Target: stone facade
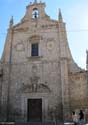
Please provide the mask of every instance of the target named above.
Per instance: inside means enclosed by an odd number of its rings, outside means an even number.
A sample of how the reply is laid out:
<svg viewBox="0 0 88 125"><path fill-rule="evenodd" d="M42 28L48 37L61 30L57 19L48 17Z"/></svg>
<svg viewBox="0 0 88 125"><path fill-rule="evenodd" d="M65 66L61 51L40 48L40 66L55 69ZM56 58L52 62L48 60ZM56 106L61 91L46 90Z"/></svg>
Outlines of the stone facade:
<svg viewBox="0 0 88 125"><path fill-rule="evenodd" d="M87 81L87 71L83 70L79 67L77 65L74 61L71 55L67 39L65 23L63 21L62 15L59 9L58 20L52 20L45 12L45 3L39 2L38 4L36 0L33 4L31 2L26 8L26 13L21 22L14 26L13 18L11 19L8 31L4 49L0 65L0 105L1 117L4 121L7 118L11 120L17 120L30 121L30 117L28 114L30 110L28 112L28 100L33 100L42 99L42 121L53 120L57 119L58 120L62 120L62 119L66 120L70 119L71 111L88 108ZM36 56L32 55L32 46L38 44L38 55Z"/></svg>

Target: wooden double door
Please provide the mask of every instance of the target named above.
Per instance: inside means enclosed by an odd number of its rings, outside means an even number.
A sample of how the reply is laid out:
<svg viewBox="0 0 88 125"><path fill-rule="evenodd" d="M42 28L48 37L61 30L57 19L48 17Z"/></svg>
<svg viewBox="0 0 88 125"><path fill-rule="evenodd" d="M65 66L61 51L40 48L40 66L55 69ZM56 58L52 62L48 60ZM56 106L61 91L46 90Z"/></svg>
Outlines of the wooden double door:
<svg viewBox="0 0 88 125"><path fill-rule="evenodd" d="M27 120L33 122L42 121L42 99L38 98L40 99L28 99L27 102Z"/></svg>

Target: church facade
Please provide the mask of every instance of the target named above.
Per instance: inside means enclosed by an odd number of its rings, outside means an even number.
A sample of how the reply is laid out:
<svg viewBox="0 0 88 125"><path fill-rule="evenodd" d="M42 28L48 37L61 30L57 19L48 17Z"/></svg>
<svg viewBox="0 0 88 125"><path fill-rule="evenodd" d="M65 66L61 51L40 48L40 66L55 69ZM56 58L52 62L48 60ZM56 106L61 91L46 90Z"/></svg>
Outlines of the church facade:
<svg viewBox="0 0 88 125"><path fill-rule="evenodd" d="M84 110L88 108L88 77L88 73L84 70L79 67L74 61L71 54L68 43L66 31L66 27L62 17L60 9L58 15L58 20L53 20L46 14L45 9L45 3L39 3L35 0L34 3L30 3L26 8L26 11L25 15L19 23L15 25L14 24L13 18L11 18L4 49L0 64L0 118L4 120L8 119L12 120L33 121L38 121L61 120L69 120L72 110L78 110L82 109Z"/></svg>

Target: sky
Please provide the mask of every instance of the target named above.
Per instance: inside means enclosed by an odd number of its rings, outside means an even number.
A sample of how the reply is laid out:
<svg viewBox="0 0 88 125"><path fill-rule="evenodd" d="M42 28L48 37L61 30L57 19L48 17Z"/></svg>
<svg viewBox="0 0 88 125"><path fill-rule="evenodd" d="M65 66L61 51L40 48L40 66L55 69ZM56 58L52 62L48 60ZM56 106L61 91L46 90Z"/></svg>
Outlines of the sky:
<svg viewBox="0 0 88 125"><path fill-rule="evenodd" d="M67 36L69 45L73 58L80 68L86 69L86 51L88 48L88 0L50 0L41 0L41 1L46 3L46 12L51 18L52 19L58 20L58 11L60 7L62 13L63 19L66 24ZM3 50L5 42L7 31L9 26L9 22L12 15L14 18L14 24L15 24L19 23L21 19L22 19L25 14L26 10L26 7L31 1L33 4L34 0L0 0L0 57L1 57ZM40 2L40 0L36 0L39 2Z"/></svg>

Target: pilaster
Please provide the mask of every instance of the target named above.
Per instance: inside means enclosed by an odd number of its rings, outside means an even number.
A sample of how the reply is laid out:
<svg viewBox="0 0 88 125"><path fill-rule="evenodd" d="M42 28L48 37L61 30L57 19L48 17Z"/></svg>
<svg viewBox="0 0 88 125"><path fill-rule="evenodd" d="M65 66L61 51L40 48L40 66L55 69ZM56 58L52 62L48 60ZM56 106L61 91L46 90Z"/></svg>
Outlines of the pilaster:
<svg viewBox="0 0 88 125"><path fill-rule="evenodd" d="M69 89L68 76L68 60L65 58L61 58L60 62L61 70L61 79L62 93L62 100L63 114L63 120L68 120L69 115L70 111L69 98Z"/></svg>
<svg viewBox="0 0 88 125"><path fill-rule="evenodd" d="M69 119L70 108L69 99L69 88L68 73L68 65L69 57L70 53L67 41L66 29L65 28L65 23L61 22L58 23L59 27L59 31L58 29L59 33L58 31L59 37L58 35L59 41L59 45L60 49L59 47L60 51L60 60L61 74L61 80L62 94L62 105L63 109L62 107L63 111L63 120L65 121Z"/></svg>

